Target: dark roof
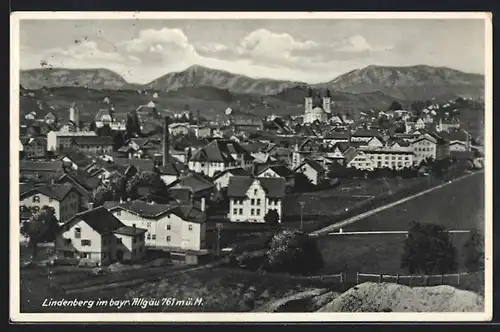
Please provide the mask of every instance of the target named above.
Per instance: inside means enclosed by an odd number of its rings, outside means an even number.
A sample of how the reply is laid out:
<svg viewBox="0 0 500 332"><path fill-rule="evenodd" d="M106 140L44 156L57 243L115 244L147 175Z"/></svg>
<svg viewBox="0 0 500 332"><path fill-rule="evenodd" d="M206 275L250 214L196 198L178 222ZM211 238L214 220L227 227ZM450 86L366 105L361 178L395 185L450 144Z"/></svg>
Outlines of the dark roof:
<svg viewBox="0 0 500 332"><path fill-rule="evenodd" d="M199 161L220 162L227 163L236 161L231 154L243 154L245 160L253 160L252 156L238 143L234 141L228 140L218 139L214 139L204 147L199 150L195 153L191 159L193 161Z"/></svg>
<svg viewBox="0 0 500 332"><path fill-rule="evenodd" d="M170 195L179 202L190 202L192 194L191 189L187 188L170 188L169 191Z"/></svg>
<svg viewBox="0 0 500 332"><path fill-rule="evenodd" d="M202 191L213 188L214 186L213 182L210 181L201 175L196 173L189 173L189 174L182 176L177 180L170 184L169 187L174 188L188 188L194 193Z"/></svg>
<svg viewBox="0 0 500 332"><path fill-rule="evenodd" d="M20 171L51 171L56 172L62 169L63 167L63 162L61 161L36 161L20 160Z"/></svg>
<svg viewBox="0 0 500 332"><path fill-rule="evenodd" d="M88 210L77 214L71 219L66 222L65 225L69 224L75 220L83 220L91 227L100 234L103 235L111 233L125 225L110 212L106 208L102 207L99 207L94 209Z"/></svg>
<svg viewBox="0 0 500 332"><path fill-rule="evenodd" d="M142 217L149 218L156 218L170 211L174 207L171 205L163 204L151 203L141 200L133 200L135 201L125 202L121 204L115 208L120 208Z"/></svg>
<svg viewBox="0 0 500 332"><path fill-rule="evenodd" d="M296 169L296 170L302 167L302 165L307 164L312 168L318 172L325 172L325 170L321 164L314 160L310 159L305 159Z"/></svg>
<svg viewBox="0 0 500 332"><path fill-rule="evenodd" d="M131 158L133 159L125 158L113 158L113 162L118 165L123 166L133 166L137 168L138 170L143 171L151 171L154 169L155 165L153 160L149 159L145 159Z"/></svg>
<svg viewBox="0 0 500 332"><path fill-rule="evenodd" d="M207 220L207 216L206 213L200 210L194 206L190 204L186 205L180 205L175 208L174 207L173 213L177 215L181 218L186 221L197 223L203 223Z"/></svg>
<svg viewBox="0 0 500 332"><path fill-rule="evenodd" d="M131 236L135 236L143 234L147 232L147 230L145 229L134 227L127 226L123 226L113 231L113 233L122 235Z"/></svg>
<svg viewBox="0 0 500 332"><path fill-rule="evenodd" d="M248 189L254 181L258 181L266 192L267 197L280 198L285 196L285 178L255 178L248 176L234 176L229 179L228 190L227 196L232 197L242 197L246 196Z"/></svg>
<svg viewBox="0 0 500 332"><path fill-rule="evenodd" d="M171 156L170 157L166 165L162 165L157 167L157 168L161 175L178 175L182 173L182 171L187 169L187 166L176 158Z"/></svg>
<svg viewBox="0 0 500 332"><path fill-rule="evenodd" d="M234 176L238 175L241 176L248 176L252 174L250 171L244 168L240 167L236 167L232 168L227 168L223 170L223 171L216 174L213 178L213 180L215 180L229 173L233 175Z"/></svg>
<svg viewBox="0 0 500 332"><path fill-rule="evenodd" d="M26 192L21 194L21 198L28 197L38 193L45 195L58 201L62 201L71 190L74 189L72 185L64 183L65 184L49 184L41 186L37 186Z"/></svg>
<svg viewBox="0 0 500 332"><path fill-rule="evenodd" d="M100 179L96 176L92 176L87 172L81 169L66 168L65 173L75 181L87 190L92 190L98 187L100 183Z"/></svg>
<svg viewBox="0 0 500 332"><path fill-rule="evenodd" d="M381 136L381 133L375 130L371 130L359 129L360 130L356 130L352 135L352 136L365 137L377 137Z"/></svg>
<svg viewBox="0 0 500 332"><path fill-rule="evenodd" d="M342 132L336 131L331 131L324 136L325 139L349 139L350 135L350 132L346 131Z"/></svg>
<svg viewBox="0 0 500 332"><path fill-rule="evenodd" d="M110 210L120 205L121 203L118 201L107 201L100 205L108 210Z"/></svg>
<svg viewBox="0 0 500 332"><path fill-rule="evenodd" d="M73 178L67 174L63 174L60 178L56 179L57 183L68 183L72 185L75 189L77 191L84 197L90 198L92 189L88 189L83 186L77 181Z"/></svg>
<svg viewBox="0 0 500 332"><path fill-rule="evenodd" d="M64 154L61 158L62 160L65 156L66 157L76 164L77 166L86 168L85 167L90 165L94 162L92 158L91 158L86 154L80 151L69 151L65 153Z"/></svg>
<svg viewBox="0 0 500 332"><path fill-rule="evenodd" d="M37 185L34 183L28 182L26 183L20 183L19 186L19 193L22 194L30 190Z"/></svg>
<svg viewBox="0 0 500 332"><path fill-rule="evenodd" d="M344 152L344 159L346 164L348 164L351 160L355 158L359 151L355 148L354 147L350 147L349 149Z"/></svg>
<svg viewBox="0 0 500 332"><path fill-rule="evenodd" d="M287 178L294 176L294 172L285 166L281 165L266 165L268 166L257 171L256 175L259 175L269 169L273 170L276 174L282 177Z"/></svg>
<svg viewBox="0 0 500 332"><path fill-rule="evenodd" d="M113 145L113 138L109 136L77 136L73 138L75 145Z"/></svg>

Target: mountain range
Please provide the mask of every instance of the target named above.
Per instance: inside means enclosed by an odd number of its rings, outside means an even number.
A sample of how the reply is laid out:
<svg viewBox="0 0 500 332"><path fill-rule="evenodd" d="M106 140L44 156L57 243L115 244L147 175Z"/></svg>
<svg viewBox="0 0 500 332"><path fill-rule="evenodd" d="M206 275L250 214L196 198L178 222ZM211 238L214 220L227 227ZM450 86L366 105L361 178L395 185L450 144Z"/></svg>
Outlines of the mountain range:
<svg viewBox="0 0 500 332"><path fill-rule="evenodd" d="M275 95L277 97L297 93L297 101L303 102L303 96L309 88L318 89L323 89L327 88L339 97L343 94L382 94L391 98L402 100L441 99L449 99L459 97L471 97L477 99L482 99L484 94L484 75L468 73L449 68L421 65L401 67L379 66L371 66L354 70L339 76L328 82L316 84L308 84L303 82L253 78L220 70L194 65L182 71L165 74L149 83L141 85L127 82L122 76L110 70L104 69L81 69L47 68L24 70L20 71L20 83L23 88L32 90L47 87L84 87L101 90L131 90L146 89L160 91L173 91L186 88L210 87L236 94L247 94L261 96Z"/></svg>

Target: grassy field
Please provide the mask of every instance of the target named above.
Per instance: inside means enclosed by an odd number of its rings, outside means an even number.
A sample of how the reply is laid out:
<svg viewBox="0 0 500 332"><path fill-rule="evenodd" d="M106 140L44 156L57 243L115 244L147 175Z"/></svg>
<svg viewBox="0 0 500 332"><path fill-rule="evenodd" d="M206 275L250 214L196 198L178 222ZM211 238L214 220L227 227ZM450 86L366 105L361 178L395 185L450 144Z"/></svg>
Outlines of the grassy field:
<svg viewBox="0 0 500 332"><path fill-rule="evenodd" d="M354 223L343 228L344 231L383 230L407 230L411 221L441 224L449 229L460 230L466 230L481 227L484 221L484 173L478 173L471 176L401 204L375 214Z"/></svg>
<svg viewBox="0 0 500 332"><path fill-rule="evenodd" d="M386 234L384 235L358 235L332 236L322 237L318 239L318 245L325 261L325 267L323 273L330 274L345 272L349 274L348 278L354 278L357 271L365 273L390 273L394 274L398 273L407 274L408 271L400 267L400 259L403 252L403 242L406 236L397 234ZM459 268L463 271L463 246L467 239L469 234L451 234L452 241L457 249L459 258Z"/></svg>

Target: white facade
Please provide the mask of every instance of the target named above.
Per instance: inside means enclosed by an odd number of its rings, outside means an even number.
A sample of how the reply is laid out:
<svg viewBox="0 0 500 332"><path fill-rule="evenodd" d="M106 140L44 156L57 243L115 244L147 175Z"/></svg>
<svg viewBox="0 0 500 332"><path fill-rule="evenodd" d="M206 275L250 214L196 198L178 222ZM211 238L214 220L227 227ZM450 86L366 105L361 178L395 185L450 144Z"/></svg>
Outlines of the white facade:
<svg viewBox="0 0 500 332"><path fill-rule="evenodd" d="M248 189L245 197L239 198L230 197L229 218L231 222L254 222L263 223L265 222L264 218L268 211L273 209L276 210L279 216L279 222L281 222L282 212L282 200L280 199L267 198L265 191L257 179L256 179Z"/></svg>
<svg viewBox="0 0 500 332"><path fill-rule="evenodd" d="M355 157L348 161L347 160L346 166L362 170L373 170L376 166L376 164L362 151L357 151Z"/></svg>
<svg viewBox="0 0 500 332"><path fill-rule="evenodd" d="M73 139L77 137L92 136L97 136L96 132L90 131L79 131L75 132L61 131L50 131L47 135L47 151L57 151L60 147L67 148L72 147Z"/></svg>
<svg viewBox="0 0 500 332"><path fill-rule="evenodd" d="M390 148L384 147L386 148L381 148L363 149L361 150L372 163L374 168L389 168L398 170L404 168L413 166L415 156L411 148L396 148L392 147Z"/></svg>
<svg viewBox="0 0 500 332"><path fill-rule="evenodd" d="M155 218L148 218L140 216L119 207L112 209L113 215L126 225L131 226L135 225L139 228L146 229L145 240L146 247L166 248L180 248L184 250L198 250L203 249L205 238L205 224L186 221L173 213L167 213Z"/></svg>
<svg viewBox="0 0 500 332"><path fill-rule="evenodd" d="M437 155L437 141L426 136L416 140L411 143L411 146L415 155L414 163L418 165L424 160L428 158L435 160Z"/></svg>
<svg viewBox="0 0 500 332"><path fill-rule="evenodd" d="M48 196L40 193L34 193L30 196L26 197L20 201L20 206L24 205L30 208L34 208L40 210L45 206L53 207L55 211L55 215L59 222L64 222L70 219L78 213L80 208L80 196L76 192L72 191L66 195L62 201L59 201Z"/></svg>

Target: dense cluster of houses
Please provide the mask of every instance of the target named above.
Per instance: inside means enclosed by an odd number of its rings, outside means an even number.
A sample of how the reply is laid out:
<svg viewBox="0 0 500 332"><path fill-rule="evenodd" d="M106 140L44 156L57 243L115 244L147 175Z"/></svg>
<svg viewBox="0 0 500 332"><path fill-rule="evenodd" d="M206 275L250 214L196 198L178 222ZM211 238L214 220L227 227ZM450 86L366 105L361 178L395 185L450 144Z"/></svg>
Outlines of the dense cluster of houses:
<svg viewBox="0 0 500 332"><path fill-rule="evenodd" d="M33 123L43 123L46 130L26 131L20 139L20 222L30 222L31 218L45 206L53 207L60 226L55 241L58 253L64 258L75 258L92 265L105 265L115 261L141 261L148 250L169 251L172 256L189 263L196 263L200 257L208 254L206 235L211 206L223 204L223 214L217 214L218 221L263 223L271 210L276 213L278 223L283 219L283 202L289 192L296 188L296 180L300 173L316 186L326 181L332 164L367 171L383 168L398 170L417 167L425 160L439 160L451 156L477 162L481 155L481 146L475 146L469 133L456 126L444 126L443 119L435 121L414 118L405 111L384 112L381 116L405 123L404 130L399 132L378 128L374 119L350 120L345 116L333 114L328 90L322 99L315 101L311 93L305 100L305 114L301 121L274 117L264 120L268 127L262 131L263 123L230 123L228 127L181 123L171 123L166 117L162 132L146 137L129 137L117 148L112 137L98 135L96 131L82 129L77 108L70 108L70 121L61 128L56 125L58 119L50 117ZM170 198L156 197L147 193L133 199L116 196L96 207L93 193L101 186L109 184L113 175L118 174L127 180L142 172L155 172L168 189ZM127 127L116 121L111 109L98 111L95 121L96 129L113 123L113 131L124 131ZM196 139L187 147L179 148L175 146L173 138L187 136L192 133ZM215 197L220 194L224 197L216 203Z"/></svg>

